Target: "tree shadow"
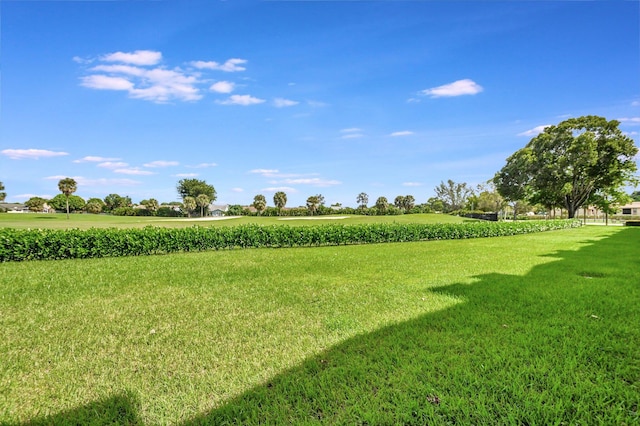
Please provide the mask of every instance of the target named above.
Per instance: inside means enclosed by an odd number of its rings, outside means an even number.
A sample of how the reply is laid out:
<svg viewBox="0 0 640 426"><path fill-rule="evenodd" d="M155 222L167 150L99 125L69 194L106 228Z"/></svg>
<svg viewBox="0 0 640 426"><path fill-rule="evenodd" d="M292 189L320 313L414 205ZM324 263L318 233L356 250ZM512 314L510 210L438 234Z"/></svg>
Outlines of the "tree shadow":
<svg viewBox="0 0 640 426"><path fill-rule="evenodd" d="M249 390L220 407L185 421L182 425L308 424L312 423L378 425L394 424L415 425L438 424L631 424L639 422L640 355L637 344L640 340L640 232L635 229L624 229L605 239L594 241L576 251L559 251L552 254L555 260L535 267L524 276L490 274L478 276L473 284L456 284L438 288L432 291L457 296L462 302L450 308L354 337ZM42 419L31 420L30 425L67 424L140 424L136 415L137 401L131 394L125 394Z"/></svg>
<svg viewBox="0 0 640 426"><path fill-rule="evenodd" d="M66 411L61 412L51 416L46 416L39 418L35 418L19 425L24 426L74 425L143 425L138 418L138 413L140 408L138 400L133 392L126 392L114 395L108 398L92 402L88 404Z"/></svg>

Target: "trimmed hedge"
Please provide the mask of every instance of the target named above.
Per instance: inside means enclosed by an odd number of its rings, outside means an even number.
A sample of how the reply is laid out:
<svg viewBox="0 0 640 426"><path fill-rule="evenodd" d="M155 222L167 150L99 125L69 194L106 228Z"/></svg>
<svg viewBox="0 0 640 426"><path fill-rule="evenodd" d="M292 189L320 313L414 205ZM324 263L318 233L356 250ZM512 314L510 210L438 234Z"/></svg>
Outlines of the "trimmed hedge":
<svg viewBox="0 0 640 426"><path fill-rule="evenodd" d="M543 221L509 222L479 222L456 224L369 224L353 225L329 224L314 226L296 226L278 225L262 226L253 224L230 227L211 227L169 228L147 227L140 229L127 229L51 230L47 229L23 230L8 228L0 229L0 261L48 260L59 259L134 256L183 252L243 248L320 246L455 239L504 236L582 226L579 220L547 220Z"/></svg>

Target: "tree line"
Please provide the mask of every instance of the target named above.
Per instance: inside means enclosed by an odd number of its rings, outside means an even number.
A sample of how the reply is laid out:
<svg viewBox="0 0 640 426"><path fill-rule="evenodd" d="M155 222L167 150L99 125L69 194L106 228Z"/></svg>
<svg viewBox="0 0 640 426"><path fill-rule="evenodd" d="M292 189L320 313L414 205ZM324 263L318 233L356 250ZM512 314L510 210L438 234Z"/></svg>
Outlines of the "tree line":
<svg viewBox="0 0 640 426"><path fill-rule="evenodd" d="M615 207L634 200L640 202L640 190L629 195L624 192L625 185L638 185L636 157L638 150L633 140L618 129L620 122L596 116L584 116L566 120L556 125L548 126L525 146L507 158L505 166L487 182L474 188L464 182L444 181L434 188L435 196L428 199L426 203L417 204L414 195L397 195L392 203L384 196L378 197L373 205L369 208L369 195L363 192L356 196L357 209L337 204L326 206L324 196L319 194L308 196L305 206L286 208L287 194L279 190L273 197L273 207L269 207L263 194L256 195L249 206L231 205L227 215L285 215L294 216L336 214L388 215L433 212L452 213L475 212L503 212L508 207L512 210L514 218L520 213L527 211L548 212L563 208L572 219L580 207L594 205L607 214L615 213ZM58 186L61 193L49 200L34 196L25 203L30 210L41 212L46 204L55 209L69 212L79 211L125 215L191 216L194 212L204 216L217 195L214 187L201 179L181 179L175 188L183 202L160 203L152 198L141 201L135 209L130 197L111 193L103 199L91 198L86 201L73 193L77 190L77 183L71 178L60 179ZM0 202L5 199L4 185L0 181Z"/></svg>

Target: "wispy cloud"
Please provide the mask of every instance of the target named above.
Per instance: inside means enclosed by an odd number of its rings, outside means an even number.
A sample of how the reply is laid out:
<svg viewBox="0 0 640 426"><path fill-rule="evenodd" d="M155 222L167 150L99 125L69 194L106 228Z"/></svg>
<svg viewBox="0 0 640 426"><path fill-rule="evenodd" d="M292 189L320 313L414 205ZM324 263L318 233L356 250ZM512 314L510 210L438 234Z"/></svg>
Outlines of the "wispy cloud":
<svg viewBox="0 0 640 426"><path fill-rule="evenodd" d="M402 183L402 186L411 187L418 187L423 185L422 183L418 182L406 182Z"/></svg>
<svg viewBox="0 0 640 426"><path fill-rule="evenodd" d="M173 175L174 177L187 178L191 178L199 176L199 174L195 173L181 173Z"/></svg>
<svg viewBox="0 0 640 426"><path fill-rule="evenodd" d="M45 150L39 149L5 149L0 152L1 154L15 160L28 159L35 159L56 157L70 155L66 152Z"/></svg>
<svg viewBox="0 0 640 426"><path fill-rule="evenodd" d="M203 168L216 167L217 165L217 163L202 163L192 166L186 166L189 168Z"/></svg>
<svg viewBox="0 0 640 426"><path fill-rule="evenodd" d="M483 87L472 80L468 79L463 79L444 85L423 90L419 93L435 98L444 97L453 97L467 95L474 95L483 91Z"/></svg>
<svg viewBox="0 0 640 426"><path fill-rule="evenodd" d="M248 95L231 95L227 100L221 101L216 101L220 104L225 105L237 105L246 106L260 104L265 102L265 100Z"/></svg>
<svg viewBox="0 0 640 426"><path fill-rule="evenodd" d="M398 131L390 134L389 136L394 137L399 137L412 135L415 133L411 131Z"/></svg>
<svg viewBox="0 0 640 426"><path fill-rule="evenodd" d="M156 174L154 172L138 169L140 168L125 168L121 169L113 169L114 173L143 176Z"/></svg>
<svg viewBox="0 0 640 426"><path fill-rule="evenodd" d="M621 122L622 124L633 125L640 125L640 117L626 117L622 118L618 118L617 120Z"/></svg>
<svg viewBox="0 0 640 426"><path fill-rule="evenodd" d="M341 129L340 132L342 134L341 139L353 139L360 138L364 137L363 130L360 128L352 127L354 128L349 128Z"/></svg>
<svg viewBox="0 0 640 426"><path fill-rule="evenodd" d="M300 102L282 98L275 98L273 102L273 105L278 108L288 107L297 105Z"/></svg>
<svg viewBox="0 0 640 426"><path fill-rule="evenodd" d="M99 167L110 169L117 169L126 167L130 164L123 162L106 161L98 164L96 165Z"/></svg>
<svg viewBox="0 0 640 426"><path fill-rule="evenodd" d="M153 161L149 163L146 163L142 166L150 168L155 168L166 167L175 166L179 165L179 162L175 161L169 161L159 160L157 161Z"/></svg>
<svg viewBox="0 0 640 426"><path fill-rule="evenodd" d="M235 88L235 83L230 82L226 81L219 81L211 85L209 89L214 92L219 93L227 94L232 92Z"/></svg>
<svg viewBox="0 0 640 426"><path fill-rule="evenodd" d="M364 135L359 133L348 133L350 134L345 134L341 136L341 139L355 139L364 137Z"/></svg>
<svg viewBox="0 0 640 426"><path fill-rule="evenodd" d="M299 191L294 188L285 186L280 186L282 187L269 187L261 189L261 191L266 192L273 192L273 193L281 191L284 192L292 193L296 193Z"/></svg>
<svg viewBox="0 0 640 426"><path fill-rule="evenodd" d="M545 128L551 126L550 124L544 124L546 125L541 125L517 134L517 136L526 136L531 137L536 136L544 131Z"/></svg>
<svg viewBox="0 0 640 426"><path fill-rule="evenodd" d="M272 177L276 176L279 172L279 170L277 169L254 169L249 171L249 173L254 174L259 174L265 177Z"/></svg>
<svg viewBox="0 0 640 426"><path fill-rule="evenodd" d="M243 188L235 187L230 190L233 192L239 193L244 192L244 189Z"/></svg>
<svg viewBox="0 0 640 426"><path fill-rule="evenodd" d="M246 70L247 69L241 65L245 65L248 61L244 59L232 58L221 64L217 62L213 61L193 61L189 64L198 69L203 69L216 70L228 72L237 72Z"/></svg>
<svg viewBox="0 0 640 426"><path fill-rule="evenodd" d="M146 65L154 65L161 61L162 57L162 52L146 50L139 50L132 52L115 52L101 56L101 60L108 62L119 62L143 66Z"/></svg>
<svg viewBox="0 0 640 426"><path fill-rule="evenodd" d="M125 186L131 186L140 185L142 182L130 179L117 179L109 179L105 178L93 179L86 178L82 176L73 176L72 178L77 182L78 186L87 187L102 187ZM50 176L43 179L47 180L59 180L68 177L63 175L57 175L55 176Z"/></svg>
<svg viewBox="0 0 640 426"><path fill-rule="evenodd" d="M95 162L107 162L118 161L121 159L119 158L104 157L96 156L85 156L85 157L73 161L73 163Z"/></svg>

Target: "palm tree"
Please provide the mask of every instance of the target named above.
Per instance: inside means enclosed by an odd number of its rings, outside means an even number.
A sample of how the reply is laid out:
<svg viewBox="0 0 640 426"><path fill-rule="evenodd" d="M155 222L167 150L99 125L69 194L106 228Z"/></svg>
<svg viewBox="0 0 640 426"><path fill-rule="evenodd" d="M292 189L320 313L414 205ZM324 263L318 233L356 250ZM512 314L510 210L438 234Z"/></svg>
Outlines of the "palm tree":
<svg viewBox="0 0 640 426"><path fill-rule="evenodd" d="M196 198L196 203L201 209L201 217L204 217L204 209L210 202L210 198L205 194L199 194Z"/></svg>
<svg viewBox="0 0 640 426"><path fill-rule="evenodd" d="M285 206L287 202L287 197L285 193L281 191L279 191L275 193L273 198L274 204L279 210L280 215L281 211Z"/></svg>
<svg viewBox="0 0 640 426"><path fill-rule="evenodd" d="M306 204L310 215L314 215L317 210L319 205L320 205L320 200L317 195L315 196L311 196L306 200Z"/></svg>
<svg viewBox="0 0 640 426"><path fill-rule="evenodd" d="M368 196L366 193L362 192L357 197L357 203L361 206L359 207L363 209L366 208L368 203Z"/></svg>
<svg viewBox="0 0 640 426"><path fill-rule="evenodd" d="M263 194L259 194L254 197L254 200L252 204L255 209L257 210L259 215L266 209L266 199Z"/></svg>
<svg viewBox="0 0 640 426"><path fill-rule="evenodd" d="M382 214L386 213L387 210L389 205L387 198L383 196L380 196L376 201L375 205L377 210L378 210L378 214Z"/></svg>
<svg viewBox="0 0 640 426"><path fill-rule="evenodd" d="M64 178L59 181L58 186L59 190L65 195L66 199L66 211L67 219L69 219L69 196L74 193L77 189L77 183L74 179L70 178Z"/></svg>
<svg viewBox="0 0 640 426"><path fill-rule="evenodd" d="M196 207L196 199L193 197L189 196L185 196L183 200L183 208L187 210L187 214L189 218L190 217L191 211L195 209Z"/></svg>

